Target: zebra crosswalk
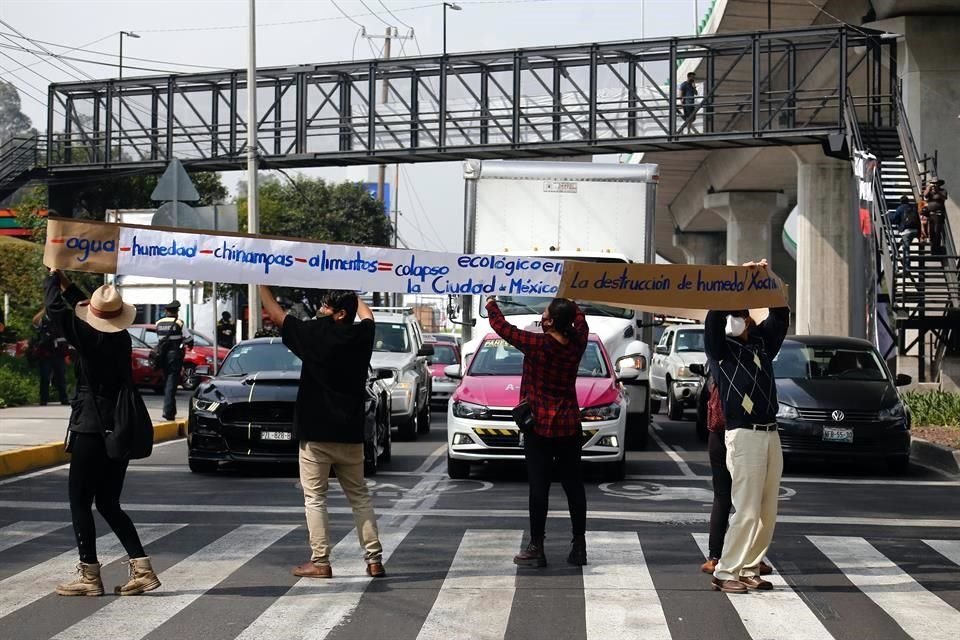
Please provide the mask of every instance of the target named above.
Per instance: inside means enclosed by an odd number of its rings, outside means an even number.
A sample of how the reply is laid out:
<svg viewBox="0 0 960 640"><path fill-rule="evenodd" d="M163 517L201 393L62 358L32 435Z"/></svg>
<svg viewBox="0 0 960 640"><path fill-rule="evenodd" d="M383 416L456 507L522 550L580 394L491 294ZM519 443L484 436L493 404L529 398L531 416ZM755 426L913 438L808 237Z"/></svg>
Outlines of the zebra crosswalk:
<svg viewBox="0 0 960 640"><path fill-rule="evenodd" d="M537 611L549 614L537 623L549 629L554 619L564 621L552 637L616 640L626 639L675 640L705 638L713 620L734 620L712 637L751 639L850 640L866 637L955 640L960 630L960 539L892 540L845 536L782 534L777 540L768 559L775 568L773 592L730 595L710 592L708 578L697 572L699 553L705 551L707 540L703 533L671 530L666 540L661 529L588 531L589 564L580 570L563 565L561 557L538 573ZM375 582L364 573L354 531L346 533L334 547L335 577L331 580L295 579L288 568L302 559L303 547L288 552L291 561L263 576L272 583L270 600L245 610L242 625L218 624L212 638L237 640L366 638L383 629L404 629L392 639L438 640L528 638L529 629L515 603L530 601L521 576L535 570L519 569L510 560L524 542L521 529L447 528L441 535L456 537L456 544L425 557L423 536L409 535L423 522L403 519L382 533L389 578ZM105 637L134 640L189 637L175 622L198 619L208 607L223 616L223 585L260 555L288 548L301 524L222 524L195 537L186 535L194 524L152 523L139 526L145 544L191 545L166 566L158 565L163 585L157 592L134 598L86 598L71 602L66 616L64 599L49 595L75 561L75 549L65 548L69 526L64 522L22 521L0 527L0 638L53 638L65 640ZM100 561L119 570L124 553L111 532L98 538ZM404 556L430 559L422 574L392 573L391 562L404 567ZM34 556L49 543L52 557L23 568L21 558ZM422 607L396 605L412 590L425 602ZM551 587L551 574L566 576L562 587ZM28 627L33 619L43 619L42 633ZM246 607L239 592L237 607ZM207 630L194 636L207 639Z"/></svg>

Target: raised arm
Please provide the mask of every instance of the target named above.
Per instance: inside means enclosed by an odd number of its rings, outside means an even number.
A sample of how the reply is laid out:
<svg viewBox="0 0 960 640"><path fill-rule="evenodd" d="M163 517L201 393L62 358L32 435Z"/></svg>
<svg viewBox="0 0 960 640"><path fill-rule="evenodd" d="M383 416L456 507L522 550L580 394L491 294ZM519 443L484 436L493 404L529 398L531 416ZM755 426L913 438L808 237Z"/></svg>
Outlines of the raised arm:
<svg viewBox="0 0 960 640"><path fill-rule="evenodd" d="M81 349L81 334L94 332L85 323L77 322L74 313L75 306L80 302L87 299L87 296L60 271L52 270L45 282L45 304L47 316L55 326L59 329L70 345L79 350Z"/></svg>
<svg viewBox="0 0 960 640"><path fill-rule="evenodd" d="M373 320L374 316L373 313L369 307L362 299L358 297L358 303L357 316L360 321L367 320Z"/></svg>
<svg viewBox="0 0 960 640"><path fill-rule="evenodd" d="M574 320L572 325L573 329L573 335L571 338L577 345L581 345L585 347L589 337L589 327L586 321L585 315L579 306L575 305L576 309Z"/></svg>
<svg viewBox="0 0 960 640"><path fill-rule="evenodd" d="M283 326L287 314L282 308L276 300L270 288L265 285L259 285L259 289L263 308L267 313L268 317L273 321L276 326L281 327Z"/></svg>
<svg viewBox="0 0 960 640"><path fill-rule="evenodd" d="M774 357L779 351L786 336L789 327L790 311L789 307L769 308L769 315L758 327L761 332L766 350L770 357Z"/></svg>
<svg viewBox="0 0 960 640"><path fill-rule="evenodd" d="M488 297L486 306L489 316L489 323L494 332L523 353L533 350L540 344L543 334L537 334L519 329L506 320L493 297Z"/></svg>

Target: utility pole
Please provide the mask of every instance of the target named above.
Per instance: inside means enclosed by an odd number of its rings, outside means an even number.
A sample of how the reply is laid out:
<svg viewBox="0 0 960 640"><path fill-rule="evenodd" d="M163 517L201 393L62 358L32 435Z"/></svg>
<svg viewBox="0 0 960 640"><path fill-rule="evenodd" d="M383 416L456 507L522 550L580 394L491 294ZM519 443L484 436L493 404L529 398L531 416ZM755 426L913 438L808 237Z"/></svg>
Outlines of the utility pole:
<svg viewBox="0 0 960 640"><path fill-rule="evenodd" d="M255 8L256 0L249 0L248 51L247 86L247 160L248 182L247 204L248 214L248 233L256 235L259 231L257 170L258 166L257 129L258 124L257 107L256 56L256 25ZM247 337L253 337L260 328L261 312L257 285L251 283L248 287L248 322Z"/></svg>

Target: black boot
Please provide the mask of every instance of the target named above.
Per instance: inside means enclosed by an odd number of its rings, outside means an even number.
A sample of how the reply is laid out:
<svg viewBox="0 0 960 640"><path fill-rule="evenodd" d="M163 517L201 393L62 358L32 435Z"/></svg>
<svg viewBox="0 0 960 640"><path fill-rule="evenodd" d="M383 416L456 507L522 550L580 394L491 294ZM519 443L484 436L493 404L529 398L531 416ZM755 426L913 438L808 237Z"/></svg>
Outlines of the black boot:
<svg viewBox="0 0 960 640"><path fill-rule="evenodd" d="M581 566L588 564L586 550L585 536L574 536L569 554L567 560L570 565Z"/></svg>
<svg viewBox="0 0 960 640"><path fill-rule="evenodd" d="M544 551L543 538L531 538L530 542L524 551L516 555L513 560L514 564L520 566L541 568L546 566L547 562Z"/></svg>

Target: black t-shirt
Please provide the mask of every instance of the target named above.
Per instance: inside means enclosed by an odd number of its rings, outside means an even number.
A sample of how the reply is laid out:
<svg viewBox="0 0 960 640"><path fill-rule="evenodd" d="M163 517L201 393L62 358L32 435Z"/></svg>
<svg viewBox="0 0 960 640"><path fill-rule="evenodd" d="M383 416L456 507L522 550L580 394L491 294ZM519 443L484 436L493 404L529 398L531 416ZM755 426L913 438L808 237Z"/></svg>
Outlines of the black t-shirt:
<svg viewBox="0 0 960 640"><path fill-rule="evenodd" d="M300 441L362 443L364 439L364 410L366 395L365 389L373 346L375 327L374 320L364 320L356 324L339 324L327 317L305 321L287 314L282 327L282 342L303 361L294 417L294 432Z"/></svg>

